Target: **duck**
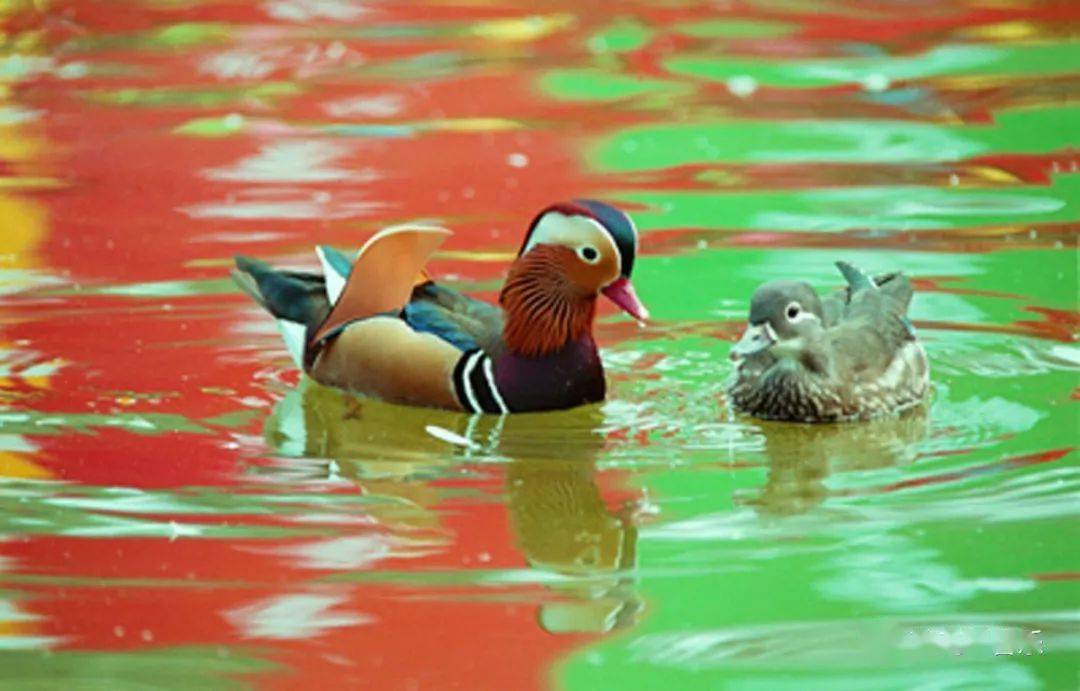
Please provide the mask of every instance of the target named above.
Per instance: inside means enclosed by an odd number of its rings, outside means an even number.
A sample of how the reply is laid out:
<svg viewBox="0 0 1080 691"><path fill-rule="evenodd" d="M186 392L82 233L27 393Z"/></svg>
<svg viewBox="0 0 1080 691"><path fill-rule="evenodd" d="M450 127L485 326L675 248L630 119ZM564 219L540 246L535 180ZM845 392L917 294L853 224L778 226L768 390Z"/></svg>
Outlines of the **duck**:
<svg viewBox="0 0 1080 691"><path fill-rule="evenodd" d="M851 264L843 261L835 263L847 285L834 295L822 300L812 286L803 281L775 280L761 285L751 297L747 328L729 353L734 366L726 394L735 411L762 419L812 423L860 421L900 414L923 403L929 391L929 363L907 314L914 293L910 280L899 271L872 277Z"/></svg>
<svg viewBox="0 0 1080 691"><path fill-rule="evenodd" d="M318 383L393 403L474 413L508 414L566 409L602 401L607 393L604 373L593 331L598 299L601 295L642 324L650 317L630 280L639 244L637 229L629 215L606 203L588 198L550 204L533 218L495 304L471 297L430 279L424 268L430 257L452 233L443 227L414 224L387 228L372 236L353 258L327 245L315 249L324 273L283 270L248 256L236 256L232 276L240 288L275 318L294 363Z"/></svg>

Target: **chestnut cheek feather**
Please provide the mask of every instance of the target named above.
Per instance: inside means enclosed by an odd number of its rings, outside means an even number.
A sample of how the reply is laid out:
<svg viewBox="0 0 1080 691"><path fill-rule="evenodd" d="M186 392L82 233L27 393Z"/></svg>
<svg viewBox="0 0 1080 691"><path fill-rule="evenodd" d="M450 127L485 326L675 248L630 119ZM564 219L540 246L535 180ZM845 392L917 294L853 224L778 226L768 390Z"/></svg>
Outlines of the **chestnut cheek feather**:
<svg viewBox="0 0 1080 691"><path fill-rule="evenodd" d="M503 334L507 347L513 352L527 356L542 356L559 350L568 343L590 333L595 313L595 294L583 288L571 273L579 273L576 256L569 248L553 246L539 246L514 262L499 300L507 314Z"/></svg>

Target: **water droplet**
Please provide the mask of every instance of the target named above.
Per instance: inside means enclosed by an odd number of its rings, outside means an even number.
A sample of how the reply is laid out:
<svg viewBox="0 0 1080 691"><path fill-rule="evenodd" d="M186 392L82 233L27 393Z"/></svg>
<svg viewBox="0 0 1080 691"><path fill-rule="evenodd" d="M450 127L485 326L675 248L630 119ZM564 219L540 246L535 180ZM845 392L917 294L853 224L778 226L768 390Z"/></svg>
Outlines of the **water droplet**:
<svg viewBox="0 0 1080 691"><path fill-rule="evenodd" d="M325 52L327 58L336 61L344 57L347 51L345 46L339 41L335 41L328 46Z"/></svg>
<svg viewBox="0 0 1080 691"><path fill-rule="evenodd" d="M508 155L507 158L507 162L511 167L518 168L525 168L529 163L529 158L524 153L516 152Z"/></svg>
<svg viewBox="0 0 1080 691"><path fill-rule="evenodd" d="M60 67L58 71L59 76L65 79L76 79L84 77L89 74L89 68L86 63L78 62L71 62Z"/></svg>
<svg viewBox="0 0 1080 691"><path fill-rule="evenodd" d="M740 98L746 98L753 94L758 88L758 83L754 78L746 75L734 76L725 83L730 93Z"/></svg>
<svg viewBox="0 0 1080 691"><path fill-rule="evenodd" d="M862 80L862 84L866 90L873 92L881 92L887 90L891 83L890 79L882 74L877 73L868 75Z"/></svg>

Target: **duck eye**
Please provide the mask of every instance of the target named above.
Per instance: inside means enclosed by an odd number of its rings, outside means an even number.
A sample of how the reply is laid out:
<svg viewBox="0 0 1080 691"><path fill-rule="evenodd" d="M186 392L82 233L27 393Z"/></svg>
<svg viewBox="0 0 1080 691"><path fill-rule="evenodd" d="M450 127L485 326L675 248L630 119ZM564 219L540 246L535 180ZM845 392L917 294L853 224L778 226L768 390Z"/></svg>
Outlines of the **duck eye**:
<svg viewBox="0 0 1080 691"><path fill-rule="evenodd" d="M591 264L596 262L599 258L599 254L598 250L591 246L582 246L578 251L580 257L586 262Z"/></svg>
<svg viewBox="0 0 1080 691"><path fill-rule="evenodd" d="M797 303L793 303L788 305L786 309L786 315L789 320L795 320L799 316L800 312L800 307Z"/></svg>

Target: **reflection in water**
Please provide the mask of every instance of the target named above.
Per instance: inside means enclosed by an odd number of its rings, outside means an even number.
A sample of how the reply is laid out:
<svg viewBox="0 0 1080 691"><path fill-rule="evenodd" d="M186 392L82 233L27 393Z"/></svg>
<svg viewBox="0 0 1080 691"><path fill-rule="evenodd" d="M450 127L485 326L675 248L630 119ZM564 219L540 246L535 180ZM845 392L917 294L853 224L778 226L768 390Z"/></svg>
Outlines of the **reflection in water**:
<svg viewBox="0 0 1080 691"><path fill-rule="evenodd" d="M442 496L430 479L434 468L462 462L484 463L497 460L505 464L506 500L511 530L530 567L559 577L549 587L553 594L542 603L537 617L542 628L554 633L604 632L633 624L644 606L634 592L633 576L637 535L633 501L609 509L597 481L595 460L605 447L604 414L596 407L555 413L509 416L467 416L435 410L404 407L355 397L304 378L276 407L265 428L267 442L287 455L319 460L307 472L331 481L345 477L357 483L368 496L395 499L393 503L372 503L369 512L380 523L400 529L439 531L439 515L434 511ZM366 550L367 560L339 561L338 566L361 568L372 566L382 558L407 554L406 545L387 546L384 540L377 551ZM474 443L468 448L452 446L422 431L433 423ZM295 466L289 463L290 480L295 480Z"/></svg>
<svg viewBox="0 0 1080 691"><path fill-rule="evenodd" d="M752 501L762 514L783 515L803 513L823 503L831 495L826 481L831 473L878 469L914 461L917 454L916 445L926 437L928 428L928 410L925 404L900 417L860 424L810 425L762 422L760 426L765 440L764 452L769 462L767 479L759 497Z"/></svg>
<svg viewBox="0 0 1080 691"><path fill-rule="evenodd" d="M344 613L335 613L330 610L344 602L344 598L327 595L300 594L278 596L237 608L227 613L226 617L246 638L277 639L294 639L299 640L317 637L322 631L337 627L356 626L370 623L371 618Z"/></svg>
<svg viewBox="0 0 1080 691"><path fill-rule="evenodd" d="M632 625L644 606L634 592L633 575L637 535L633 503L625 503L612 511L606 504L597 483L595 461L605 442L599 431L604 415L595 408L555 415L537 415L534 420L511 416L500 421L499 451L511 457L507 470L508 507L516 542L534 568L576 577L567 584L552 586L566 600L541 606L539 624L552 633L578 631L601 632Z"/></svg>

